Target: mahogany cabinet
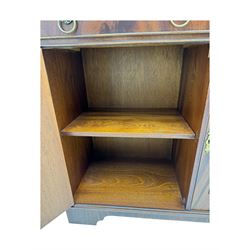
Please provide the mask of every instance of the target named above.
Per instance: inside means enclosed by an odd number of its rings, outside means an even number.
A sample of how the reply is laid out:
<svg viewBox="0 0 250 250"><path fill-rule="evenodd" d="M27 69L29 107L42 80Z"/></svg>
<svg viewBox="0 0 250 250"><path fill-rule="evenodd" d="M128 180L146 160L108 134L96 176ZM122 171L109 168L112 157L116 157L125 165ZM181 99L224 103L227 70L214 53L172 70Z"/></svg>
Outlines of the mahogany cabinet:
<svg viewBox="0 0 250 250"><path fill-rule="evenodd" d="M209 96L209 21L41 21L41 226L45 225L66 209L70 223L94 224L108 215L197 221L209 221L208 193L209 189L209 151L208 146Z"/></svg>

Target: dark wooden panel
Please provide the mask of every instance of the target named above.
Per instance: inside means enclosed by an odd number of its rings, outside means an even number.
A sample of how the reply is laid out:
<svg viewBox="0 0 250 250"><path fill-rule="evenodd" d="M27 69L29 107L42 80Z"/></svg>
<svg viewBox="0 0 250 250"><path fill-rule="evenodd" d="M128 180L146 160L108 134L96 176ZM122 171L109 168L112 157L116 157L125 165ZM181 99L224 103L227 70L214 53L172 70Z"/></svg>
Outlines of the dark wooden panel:
<svg viewBox="0 0 250 250"><path fill-rule="evenodd" d="M57 50L43 50L43 54L51 92L59 131L62 129L80 114L87 106L84 84L83 73L80 53ZM87 166L89 147L90 149L90 142L89 138L65 137L61 137L62 147L63 145L64 154L69 176L72 190L74 192L79 184L81 177Z"/></svg>
<svg viewBox="0 0 250 250"><path fill-rule="evenodd" d="M74 195L75 203L113 205L121 206L142 207L183 210L183 208L178 185L175 176L174 170L171 165L164 162L150 161L141 162L143 161L132 161L118 160L116 161L94 161L89 167Z"/></svg>
<svg viewBox="0 0 250 250"><path fill-rule="evenodd" d="M179 110L196 134L198 139L201 126L206 100L208 90L209 80L209 58L208 60L209 46L207 45L203 45L201 46L193 46L185 49L182 75L181 92L179 102Z"/></svg>
<svg viewBox="0 0 250 250"><path fill-rule="evenodd" d="M127 158L132 159L130 158L147 159L158 159L167 160L165 159L171 160L172 154L172 140L160 139L162 140L156 139L134 138L117 138L97 137L92 139L93 141L93 153L96 158L105 159L116 158L114 159L121 158Z"/></svg>
<svg viewBox="0 0 250 250"><path fill-rule="evenodd" d="M174 150L174 154L176 173L177 178L183 198L187 200L189 190L190 182L192 175L196 153L197 146L198 140L177 140L176 143Z"/></svg>
<svg viewBox="0 0 250 250"><path fill-rule="evenodd" d="M84 112L65 128L61 131L63 135L75 136L122 137L149 138L179 138L194 139L194 133L180 114L176 110L171 110L168 112L160 112L156 113L148 112L135 113L127 112Z"/></svg>
<svg viewBox="0 0 250 250"><path fill-rule="evenodd" d="M108 108L177 108L179 90L181 73L182 59L182 54L183 50L181 46L166 46L162 47L151 47L129 48L87 49L81 51L84 63L84 68L89 108L101 108L105 107Z"/></svg>
<svg viewBox="0 0 250 250"><path fill-rule="evenodd" d="M179 102L179 110L185 119L196 134L196 140L178 140L174 148L176 171L177 177L183 197L187 199L196 155L198 140L200 132L207 97L209 81L209 63L208 54L209 48L206 44L201 46L195 46L185 49L183 63L183 68L181 86L181 90Z"/></svg>

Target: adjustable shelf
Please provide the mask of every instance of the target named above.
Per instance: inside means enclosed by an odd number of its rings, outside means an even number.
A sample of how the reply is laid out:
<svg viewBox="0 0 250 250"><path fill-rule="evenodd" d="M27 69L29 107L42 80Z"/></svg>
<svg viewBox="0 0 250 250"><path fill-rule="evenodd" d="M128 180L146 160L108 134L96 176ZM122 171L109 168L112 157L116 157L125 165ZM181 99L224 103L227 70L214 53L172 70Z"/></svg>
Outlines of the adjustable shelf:
<svg viewBox="0 0 250 250"><path fill-rule="evenodd" d="M88 168L79 185L74 195L75 202L79 204L98 204L122 206L138 207L162 209L172 209L183 210L181 196L174 169L172 165L166 161L146 160L100 160L90 163Z"/></svg>
<svg viewBox="0 0 250 250"><path fill-rule="evenodd" d="M84 112L72 122L68 126L62 130L62 134L68 136L82 136L105 137L119 137L152 138L164 138L187 139L195 139L195 134L181 115L176 110L169 110L171 111L159 112Z"/></svg>

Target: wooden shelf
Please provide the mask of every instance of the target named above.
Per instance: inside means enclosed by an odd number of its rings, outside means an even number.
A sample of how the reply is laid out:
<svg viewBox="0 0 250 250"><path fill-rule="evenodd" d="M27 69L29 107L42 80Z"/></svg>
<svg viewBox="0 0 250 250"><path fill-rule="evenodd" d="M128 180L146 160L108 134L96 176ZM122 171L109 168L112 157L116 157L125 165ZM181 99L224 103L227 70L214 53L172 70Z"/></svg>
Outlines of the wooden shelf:
<svg viewBox="0 0 250 250"><path fill-rule="evenodd" d="M90 164L74 195L75 204L94 204L137 207L150 208L184 210L181 200L181 197L174 170L171 164L165 162L153 161L118 160L99 160Z"/></svg>
<svg viewBox="0 0 250 250"><path fill-rule="evenodd" d="M62 131L62 135L75 136L114 137L124 137L147 138L166 138L187 139L191 139L195 138L195 134L180 114L174 110L163 112L84 112L66 127Z"/></svg>

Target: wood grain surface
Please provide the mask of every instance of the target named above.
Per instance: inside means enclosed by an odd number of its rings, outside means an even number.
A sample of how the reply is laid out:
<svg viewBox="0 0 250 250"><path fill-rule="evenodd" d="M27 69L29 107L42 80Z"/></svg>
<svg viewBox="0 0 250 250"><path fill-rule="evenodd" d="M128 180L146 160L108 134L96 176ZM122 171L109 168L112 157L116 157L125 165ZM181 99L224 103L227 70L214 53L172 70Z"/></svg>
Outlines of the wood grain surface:
<svg viewBox="0 0 250 250"><path fill-rule="evenodd" d="M122 206L141 207L152 208L173 209L182 210L183 208L180 194L173 167L165 162L151 161L132 161L118 160L116 161L94 161L89 167L74 195L75 203L111 205Z"/></svg>
<svg viewBox="0 0 250 250"><path fill-rule="evenodd" d="M177 108L181 74L182 60L183 51L182 46L159 46L157 47L119 48L91 49L86 49L82 50L82 54L85 78L89 108Z"/></svg>
<svg viewBox="0 0 250 250"><path fill-rule="evenodd" d="M199 46L193 46L185 49L183 63L182 77L181 86L181 92L178 107L179 110L185 119L190 125L198 137L200 130L208 91L209 81L209 60L208 55L210 46L206 45Z"/></svg>
<svg viewBox="0 0 250 250"><path fill-rule="evenodd" d="M84 112L65 128L61 131L63 135L76 136L91 136L114 137L124 137L147 138L184 138L191 139L195 137L193 132L180 114L173 110L168 112L155 113L145 112L147 113L113 112Z"/></svg>
<svg viewBox="0 0 250 250"><path fill-rule="evenodd" d="M93 154L96 158L103 159L110 159L125 158L132 159L130 158L145 159L158 159L167 160L165 159L171 160L172 154L172 141L174 140L168 139L163 139L141 138L123 138L115 137L117 138L105 137L92 137L93 145Z"/></svg>
<svg viewBox="0 0 250 250"><path fill-rule="evenodd" d="M73 197L72 193L65 160L63 154L63 150L60 139L60 134L58 128L49 85L43 57L41 52L41 184L41 227L45 226L48 223L60 214L69 208L73 203Z"/></svg>
<svg viewBox="0 0 250 250"><path fill-rule="evenodd" d="M178 140L174 149L174 155L177 177L183 197L187 199L189 191L190 183L192 177L198 142L204 111L207 98L209 81L209 60L208 56L209 46L206 45L194 46L185 49L184 54L181 87L179 102L179 111L183 116L195 133L197 138L196 140Z"/></svg>
<svg viewBox="0 0 250 250"><path fill-rule="evenodd" d="M81 56L79 52L75 52L64 50L43 50L43 54L45 62L46 71L48 76L49 83L59 131L67 125L87 108L87 100L85 90L83 74ZM63 147L64 155L70 180L72 191L73 193L75 191L88 164L88 157L91 145L90 138L66 137L61 137L61 142Z"/></svg>

